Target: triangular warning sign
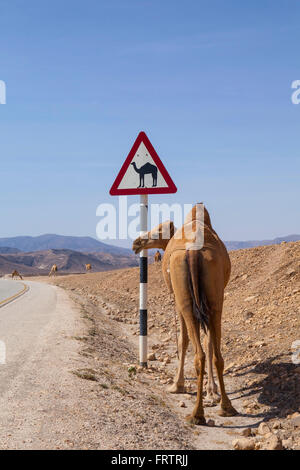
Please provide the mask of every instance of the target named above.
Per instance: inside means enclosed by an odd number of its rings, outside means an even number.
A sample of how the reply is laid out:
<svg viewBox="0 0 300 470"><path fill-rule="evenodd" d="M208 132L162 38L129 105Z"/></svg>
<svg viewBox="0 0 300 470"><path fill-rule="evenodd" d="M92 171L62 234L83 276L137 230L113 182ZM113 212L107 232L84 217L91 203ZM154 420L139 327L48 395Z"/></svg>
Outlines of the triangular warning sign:
<svg viewBox="0 0 300 470"><path fill-rule="evenodd" d="M178 190L175 185L148 138L145 132L140 132L120 171L110 191L110 195L124 195L147 194L155 194L174 193Z"/></svg>

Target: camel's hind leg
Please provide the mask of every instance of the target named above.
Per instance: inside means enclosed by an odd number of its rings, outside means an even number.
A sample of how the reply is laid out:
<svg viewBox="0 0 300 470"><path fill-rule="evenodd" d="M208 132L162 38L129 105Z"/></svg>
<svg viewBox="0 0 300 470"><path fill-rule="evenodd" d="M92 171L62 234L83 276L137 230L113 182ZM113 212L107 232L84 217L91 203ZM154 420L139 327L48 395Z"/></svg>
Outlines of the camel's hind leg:
<svg viewBox="0 0 300 470"><path fill-rule="evenodd" d="M198 321L195 318L193 314L193 305L188 280L187 264L184 251L175 251L170 258L170 272L172 287L175 296L176 306L178 311L182 316L186 326L188 334L188 336L192 343L195 355L195 365L198 377L197 378L197 397L195 406L192 414L187 417L188 421L193 424L204 424L206 423L204 415L203 402L203 381L205 365L205 355L200 342L200 330Z"/></svg>
<svg viewBox="0 0 300 470"><path fill-rule="evenodd" d="M205 404L208 406L213 406L220 401L220 397L218 393L218 389L214 379L213 370L213 348L210 331L208 331L204 338L204 347L206 354L208 366L208 372L206 392L207 392L206 397Z"/></svg>
<svg viewBox="0 0 300 470"><path fill-rule="evenodd" d="M187 326L189 335L194 347L195 355L194 361L197 374L197 394L196 403L193 411L191 415L187 416L188 421L193 424L207 424L204 416L203 401L203 383L205 367L205 354L202 348L200 340L200 330L198 322L194 318L189 316L189 325Z"/></svg>
<svg viewBox="0 0 300 470"><path fill-rule="evenodd" d="M187 347L188 347L189 339L186 326L183 318L179 313L180 329L180 334L178 343L179 361L178 370L174 382L167 390L171 393L184 393L185 389L184 384L184 364Z"/></svg>
<svg viewBox="0 0 300 470"><path fill-rule="evenodd" d="M197 394L196 403L194 408L192 414L187 416L187 421L193 424L202 425L207 423L204 416L203 401L203 382L205 367L205 354L202 348L200 340L200 330L198 321L194 317L192 311L192 304L181 309L181 313L185 322L187 329L189 338L192 342L195 355L194 358L194 362L197 374Z"/></svg>
<svg viewBox="0 0 300 470"><path fill-rule="evenodd" d="M215 367L217 371L218 379L220 388L221 398L221 405L220 416L234 416L238 414L232 405L231 402L226 393L225 388L223 376L224 368L224 361L221 352L221 313L217 315L212 315L211 320L210 330L213 348L214 362Z"/></svg>

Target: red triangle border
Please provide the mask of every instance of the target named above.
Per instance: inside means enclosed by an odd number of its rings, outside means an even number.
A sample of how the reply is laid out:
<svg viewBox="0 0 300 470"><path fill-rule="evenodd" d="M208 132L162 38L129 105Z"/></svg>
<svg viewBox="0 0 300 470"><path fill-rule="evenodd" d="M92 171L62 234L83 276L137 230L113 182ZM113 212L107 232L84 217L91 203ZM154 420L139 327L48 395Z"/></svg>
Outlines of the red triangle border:
<svg viewBox="0 0 300 470"><path fill-rule="evenodd" d="M110 195L126 195L149 194L162 194L175 193L177 192L177 188L174 183L165 167L156 152L145 132L141 131L137 137L126 159L110 190ZM163 188L146 188L118 189L119 185L121 182L128 168L138 149L141 142L143 142L156 165L158 169L161 173L168 186Z"/></svg>

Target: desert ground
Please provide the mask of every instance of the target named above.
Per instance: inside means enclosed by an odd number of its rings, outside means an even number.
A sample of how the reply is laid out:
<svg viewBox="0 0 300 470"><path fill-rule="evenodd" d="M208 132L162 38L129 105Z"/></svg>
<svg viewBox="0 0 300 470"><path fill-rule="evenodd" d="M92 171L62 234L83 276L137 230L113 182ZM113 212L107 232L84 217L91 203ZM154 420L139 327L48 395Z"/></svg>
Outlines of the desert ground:
<svg viewBox="0 0 300 470"><path fill-rule="evenodd" d="M37 386L28 395L13 398L14 416L10 432L0 432L1 448L117 449L300 449L300 361L292 361L292 343L300 339L300 309L299 266L300 242L291 242L230 252L232 267L231 279L225 294L222 347L225 361L225 381L231 400L240 415L230 418L220 417L217 413L219 406L206 406L205 411L208 426L190 426L184 419L194 406L196 386L192 351L189 346L185 369L186 393L175 395L166 392L166 388L172 381L177 365L175 322L177 326L173 299L166 291L162 277L160 264L149 265L149 368L141 369L138 365L138 304L139 272L138 267L105 272L34 279L53 285L63 302L49 331L48 352L42 356L40 365L30 364L30 375L41 375L36 378ZM30 405L33 399L37 404L33 411Z"/></svg>

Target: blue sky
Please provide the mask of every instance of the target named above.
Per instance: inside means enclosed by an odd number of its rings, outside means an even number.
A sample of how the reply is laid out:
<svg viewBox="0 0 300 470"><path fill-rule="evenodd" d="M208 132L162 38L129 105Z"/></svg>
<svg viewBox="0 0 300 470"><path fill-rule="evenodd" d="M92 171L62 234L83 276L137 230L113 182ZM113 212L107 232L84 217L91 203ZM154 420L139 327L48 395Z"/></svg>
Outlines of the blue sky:
<svg viewBox="0 0 300 470"><path fill-rule="evenodd" d="M224 240L240 240L268 238L300 232L299 211L299 148L300 106L291 103L291 82L299 79L300 5L298 1L261 0L246 2L227 0L189 0L183 1L133 0L87 1L69 0L0 0L0 77L7 85L7 105L0 105L1 211L1 236L30 235L53 233L96 236L96 207L102 202L118 202L107 193L139 130L146 132L177 185L179 193L168 196L152 196L149 201L191 203L203 200L211 214L214 226Z"/></svg>

